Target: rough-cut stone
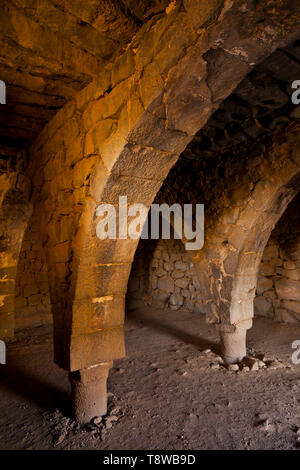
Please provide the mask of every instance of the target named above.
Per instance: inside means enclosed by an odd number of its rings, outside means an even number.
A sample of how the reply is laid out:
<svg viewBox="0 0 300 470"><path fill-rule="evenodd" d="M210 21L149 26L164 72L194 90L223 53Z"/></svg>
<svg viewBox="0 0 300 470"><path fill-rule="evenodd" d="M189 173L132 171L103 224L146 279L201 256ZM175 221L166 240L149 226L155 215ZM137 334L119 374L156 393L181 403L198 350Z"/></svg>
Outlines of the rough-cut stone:
<svg viewBox="0 0 300 470"><path fill-rule="evenodd" d="M277 297L275 289L270 289L272 290L264 291L263 295L265 298L272 299L273 301L273 306L275 302L277 298Z"/></svg>
<svg viewBox="0 0 300 470"><path fill-rule="evenodd" d="M184 271L174 270L172 274L172 277L175 279L183 278L185 274L185 272Z"/></svg>
<svg viewBox="0 0 300 470"><path fill-rule="evenodd" d="M257 371L259 368L259 360L256 358L250 357L246 357L243 362L248 366L251 371Z"/></svg>
<svg viewBox="0 0 300 470"><path fill-rule="evenodd" d="M177 294L172 294L170 297L169 302L170 306L177 306L179 307L183 305L183 298Z"/></svg>
<svg viewBox="0 0 300 470"><path fill-rule="evenodd" d="M187 252L185 252L182 242L174 240L160 240L157 245L152 255L152 259L149 260L150 271L149 274L143 258L137 258L132 270L131 277L140 279L140 284L146 288L147 293L153 301L152 304L161 307L167 306L170 293L173 293L187 300L186 307L191 311L193 311L195 300L193 297L195 289L192 283L192 279L195 274L195 269L193 264L190 260ZM134 292L131 287L131 282L127 285L130 292L129 304L133 309L133 302L136 306L135 294L133 297ZM169 280L170 286L166 287L165 279L159 283L159 276L162 278L173 279L174 287ZM165 292L164 297L159 293ZM140 290L140 296L142 296L142 291ZM169 261L174 258L176 261ZM169 292L170 287L173 291ZM159 258L156 257L159 252Z"/></svg>
<svg viewBox="0 0 300 470"><path fill-rule="evenodd" d="M289 310L300 317L300 302L291 300L281 300L281 306L285 309Z"/></svg>
<svg viewBox="0 0 300 470"><path fill-rule="evenodd" d="M283 265L285 270L292 270L296 269L296 263L291 260L287 260L286 262L285 260ZM284 257L285 255L283 252L282 256Z"/></svg>
<svg viewBox="0 0 300 470"><path fill-rule="evenodd" d="M275 286L278 297L285 300L291 300L300 301L300 286L298 282L296 281L291 280L287 279L281 279L277 281L275 281Z"/></svg>
<svg viewBox="0 0 300 470"><path fill-rule="evenodd" d="M165 262L167 263L164 263L164 267L165 271L170 272L168 271L172 271L173 267L173 264L169 262Z"/></svg>
<svg viewBox="0 0 300 470"><path fill-rule="evenodd" d="M159 278L158 283L158 288L163 291L170 293L172 293L174 290L174 282L171 278L167 276L162 276L164 277Z"/></svg>
<svg viewBox="0 0 300 470"><path fill-rule="evenodd" d="M239 365L237 364L229 364L227 367L228 370L231 371L239 371Z"/></svg>
<svg viewBox="0 0 300 470"><path fill-rule="evenodd" d="M166 271L161 267L158 267L154 272L155 275L159 277L161 277L165 275L166 275Z"/></svg>
<svg viewBox="0 0 300 470"><path fill-rule="evenodd" d="M275 267L269 264L264 263L260 265L260 274L263 276L271 276L276 274Z"/></svg>
<svg viewBox="0 0 300 470"><path fill-rule="evenodd" d="M175 269L181 271L186 271L188 268L187 264L180 261L176 261L175 264Z"/></svg>
<svg viewBox="0 0 300 470"><path fill-rule="evenodd" d="M299 319L300 316L298 314L297 316L293 314L294 313L283 308L277 308L276 311L276 313L281 321L283 322L290 323L295 323L300 320Z"/></svg>
<svg viewBox="0 0 300 470"><path fill-rule="evenodd" d="M184 309L185 307L188 311L193 312L194 310L194 302L191 300L187 298L185 298L184 303Z"/></svg>
<svg viewBox="0 0 300 470"><path fill-rule="evenodd" d="M278 258L273 258L268 261L271 266L279 267L283 265L283 263L282 259Z"/></svg>
<svg viewBox="0 0 300 470"><path fill-rule="evenodd" d="M274 258L274 259L277 258L279 253L278 248L276 245L270 245L266 247L263 254L263 262L270 261Z"/></svg>
<svg viewBox="0 0 300 470"><path fill-rule="evenodd" d="M266 277L260 276L258 279L257 287L257 291L258 295L260 295L264 293L266 291L272 289L273 285L273 280Z"/></svg>
<svg viewBox="0 0 300 470"><path fill-rule="evenodd" d="M198 291L202 290L201 289L201 286L198 278L197 277L193 277L192 281L193 283L193 287Z"/></svg>
<svg viewBox="0 0 300 470"><path fill-rule="evenodd" d="M175 286L177 286L181 288L182 289L186 289L186 287L187 287L189 283L189 279L187 278L180 278L182 279L177 279L175 282Z"/></svg>
<svg viewBox="0 0 300 470"><path fill-rule="evenodd" d="M158 280L156 276L152 275L150 277L150 283L151 289L155 289L157 288Z"/></svg>
<svg viewBox="0 0 300 470"><path fill-rule="evenodd" d="M156 290L155 295L155 296L159 302L165 303L169 298L169 294L161 290Z"/></svg>
<svg viewBox="0 0 300 470"><path fill-rule="evenodd" d="M151 267L154 268L158 268L159 266L159 260L154 258L151 262Z"/></svg>
<svg viewBox="0 0 300 470"><path fill-rule="evenodd" d="M269 316L269 315L272 310L272 302L263 296L257 296L254 300L254 305L255 311L257 315L265 316Z"/></svg>
<svg viewBox="0 0 300 470"><path fill-rule="evenodd" d="M291 280L300 281L300 274L299 270L295 269L284 269L283 271L282 269L281 275L286 278Z"/></svg>

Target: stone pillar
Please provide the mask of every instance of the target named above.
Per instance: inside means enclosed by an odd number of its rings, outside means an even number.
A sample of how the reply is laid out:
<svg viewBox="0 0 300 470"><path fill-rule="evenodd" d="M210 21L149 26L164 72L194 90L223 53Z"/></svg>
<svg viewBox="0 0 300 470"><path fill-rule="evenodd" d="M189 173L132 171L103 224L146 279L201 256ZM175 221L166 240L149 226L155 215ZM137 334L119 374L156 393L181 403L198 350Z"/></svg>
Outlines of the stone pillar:
<svg viewBox="0 0 300 470"><path fill-rule="evenodd" d="M69 373L70 383L71 381L73 415L74 419L78 422L82 424L89 422L93 417L106 415L107 409L107 379L109 371L113 364L112 362L104 362L94 366Z"/></svg>
<svg viewBox="0 0 300 470"><path fill-rule="evenodd" d="M248 329L252 326L252 320L248 320L235 325L217 325L217 329L220 333L221 355L223 359L226 364L231 364L236 363L242 361L246 354L246 333Z"/></svg>

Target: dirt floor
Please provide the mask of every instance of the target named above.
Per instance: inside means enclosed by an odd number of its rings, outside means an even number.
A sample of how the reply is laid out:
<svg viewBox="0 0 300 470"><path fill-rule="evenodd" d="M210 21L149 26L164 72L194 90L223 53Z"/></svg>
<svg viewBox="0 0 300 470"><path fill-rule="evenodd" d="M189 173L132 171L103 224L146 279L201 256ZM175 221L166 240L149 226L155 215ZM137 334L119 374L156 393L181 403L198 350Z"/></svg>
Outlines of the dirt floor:
<svg viewBox="0 0 300 470"><path fill-rule="evenodd" d="M218 365L218 337L213 326L205 323L203 316L182 311L156 310L146 308L126 314L126 358L116 361L110 373L108 384L109 396L109 412L107 418L96 424L80 427L70 419L68 374L53 364L51 331L49 327L42 327L18 333L16 339L8 345L7 365L0 366L0 449L135 449L164 450L195 449L300 449L300 365L293 365L291 360L292 350L291 345L294 340L300 339L300 325L284 325L261 319L256 319L253 327L248 333L248 347L250 355L265 354L264 360L268 367L253 371L242 370L235 372Z"/></svg>

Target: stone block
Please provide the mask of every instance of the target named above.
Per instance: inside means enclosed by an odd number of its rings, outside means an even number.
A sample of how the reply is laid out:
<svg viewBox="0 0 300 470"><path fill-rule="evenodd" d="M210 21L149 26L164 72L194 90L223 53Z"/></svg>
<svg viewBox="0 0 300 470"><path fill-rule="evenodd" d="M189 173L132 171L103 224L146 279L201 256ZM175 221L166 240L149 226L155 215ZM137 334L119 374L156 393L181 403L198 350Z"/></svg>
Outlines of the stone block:
<svg viewBox="0 0 300 470"><path fill-rule="evenodd" d="M169 293L162 291L158 289L153 293L153 297L159 301L159 302L166 303L168 300L170 296Z"/></svg>
<svg viewBox="0 0 300 470"><path fill-rule="evenodd" d="M198 278L197 277L193 277L192 281L193 283L194 288L198 291L202 290L201 289L201 286Z"/></svg>
<svg viewBox="0 0 300 470"><path fill-rule="evenodd" d="M277 299L277 295L275 289L270 289L272 290L268 290L263 292L263 296L269 299ZM273 304L274 306L274 301Z"/></svg>
<svg viewBox="0 0 300 470"><path fill-rule="evenodd" d="M170 296L169 303L170 307L178 307L178 308L182 306L184 302L182 296L178 294L173 294Z"/></svg>
<svg viewBox="0 0 300 470"><path fill-rule="evenodd" d="M299 320L293 313L283 308L278 308L280 309L276 309L276 315L282 322L289 323L297 323Z"/></svg>
<svg viewBox="0 0 300 470"><path fill-rule="evenodd" d="M167 272L172 271L174 267L173 263L167 262L165 262L164 265L165 272L166 270Z"/></svg>
<svg viewBox="0 0 300 470"><path fill-rule="evenodd" d="M183 278L185 274L184 271L174 270L172 274L172 277L175 279Z"/></svg>
<svg viewBox="0 0 300 470"><path fill-rule="evenodd" d="M254 306L255 314L259 316L269 316L269 315L272 311L272 302L263 296L256 296L254 300Z"/></svg>
<svg viewBox="0 0 300 470"><path fill-rule="evenodd" d="M100 329L113 328L117 327L123 324L124 318L124 302L125 297L121 295L108 295L98 298L77 300L73 302L73 318L72 328L73 334L83 334L87 331L92 332Z"/></svg>
<svg viewBox="0 0 300 470"><path fill-rule="evenodd" d="M91 265L81 265L78 275L77 286L77 298L81 298L98 297L115 294L125 294L127 289L127 284L132 265L130 263L106 265L95 265L94 267L91 261Z"/></svg>
<svg viewBox="0 0 300 470"><path fill-rule="evenodd" d="M186 287L187 287L189 283L189 279L185 277L178 279L175 281L175 286L180 287L182 289L186 289Z"/></svg>
<svg viewBox="0 0 300 470"><path fill-rule="evenodd" d="M292 312L293 312L299 316L300 316L300 302L291 300L281 300L281 306L285 309L289 310Z"/></svg>
<svg viewBox="0 0 300 470"><path fill-rule="evenodd" d="M278 258L279 254L279 249L277 245L270 245L266 247L263 254L263 261L269 261L273 258Z"/></svg>
<svg viewBox="0 0 300 470"><path fill-rule="evenodd" d="M42 297L44 297L40 294L36 294L34 295L33 295L28 298L28 302L29 306L37 306L41 304L42 302Z"/></svg>
<svg viewBox="0 0 300 470"><path fill-rule="evenodd" d="M194 310L194 305L195 305L193 301L187 298L185 298L184 303L184 309L185 307L188 311L193 312Z"/></svg>
<svg viewBox="0 0 300 470"><path fill-rule="evenodd" d="M272 276L276 274L276 272L275 267L269 264L265 263L261 263L259 269L259 274L263 276Z"/></svg>
<svg viewBox="0 0 300 470"><path fill-rule="evenodd" d="M266 291L272 289L273 285L273 280L269 278L263 276L259 276L257 286L257 294L260 295L264 293Z"/></svg>
<svg viewBox="0 0 300 470"><path fill-rule="evenodd" d="M150 275L150 288L154 290L155 289L157 288L158 280L156 276L152 275Z"/></svg>
<svg viewBox="0 0 300 470"><path fill-rule="evenodd" d="M154 274L159 277L161 277L165 275L166 275L166 271L161 267L159 267L155 269Z"/></svg>
<svg viewBox="0 0 300 470"><path fill-rule="evenodd" d="M286 261L285 261L283 265L284 267L284 269L288 270L292 269L290 270L296 269L296 265L292 260L288 260Z"/></svg>
<svg viewBox="0 0 300 470"><path fill-rule="evenodd" d="M175 268L176 270L185 271L189 268L188 267L185 262L184 264L182 261L176 261L175 264Z"/></svg>
<svg viewBox="0 0 300 470"><path fill-rule="evenodd" d="M282 272L282 276L283 276L288 279L291 280L299 281L300 279L300 270L296 269L283 269Z"/></svg>
<svg viewBox="0 0 300 470"><path fill-rule="evenodd" d="M291 300L300 301L300 283L297 281L286 279L280 279L275 282L275 286L277 294L280 299Z"/></svg>
<svg viewBox="0 0 300 470"><path fill-rule="evenodd" d="M158 288L163 291L170 293L174 292L174 282L172 278L168 276L162 276L164 277L160 277L158 281Z"/></svg>
<svg viewBox="0 0 300 470"><path fill-rule="evenodd" d="M71 247L69 242L67 240L66 242L60 243L54 246L53 250L53 254L56 261L57 262L66 262L70 259L71 255Z"/></svg>
<svg viewBox="0 0 300 470"><path fill-rule="evenodd" d="M279 267L283 265L283 261L279 258L273 258L268 261L268 263L272 266Z"/></svg>

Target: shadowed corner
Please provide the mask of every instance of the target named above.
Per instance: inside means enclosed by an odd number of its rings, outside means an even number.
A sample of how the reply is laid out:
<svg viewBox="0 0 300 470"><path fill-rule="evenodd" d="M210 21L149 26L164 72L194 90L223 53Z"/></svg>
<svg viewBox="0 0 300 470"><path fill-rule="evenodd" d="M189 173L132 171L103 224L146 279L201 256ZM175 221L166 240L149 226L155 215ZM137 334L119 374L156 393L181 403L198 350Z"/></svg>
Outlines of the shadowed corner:
<svg viewBox="0 0 300 470"><path fill-rule="evenodd" d="M70 394L61 388L60 389L56 387L48 380L42 379L40 376L40 371L36 369L35 372L28 370L24 364L17 364L12 357L8 353L6 365L0 366L0 391L5 394L9 391L12 391L15 395L17 399L22 399L29 403L33 402L42 409L52 412L58 408L66 415L71 417Z"/></svg>

